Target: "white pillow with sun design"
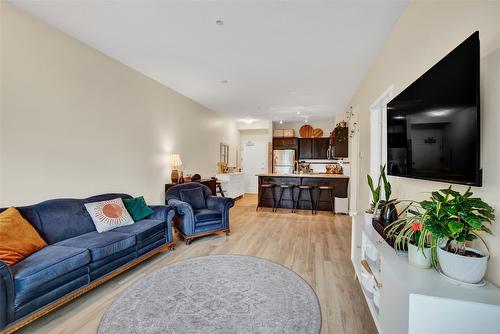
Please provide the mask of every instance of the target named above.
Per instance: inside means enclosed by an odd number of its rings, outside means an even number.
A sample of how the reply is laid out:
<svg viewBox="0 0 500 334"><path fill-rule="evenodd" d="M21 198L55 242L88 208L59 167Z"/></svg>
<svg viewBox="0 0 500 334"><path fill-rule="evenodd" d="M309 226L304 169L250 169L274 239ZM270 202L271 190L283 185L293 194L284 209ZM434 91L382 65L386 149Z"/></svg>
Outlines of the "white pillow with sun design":
<svg viewBox="0 0 500 334"><path fill-rule="evenodd" d="M97 202L84 204L91 217L96 228L97 232L101 233L122 226L130 225L134 223L132 218L126 209L121 198Z"/></svg>

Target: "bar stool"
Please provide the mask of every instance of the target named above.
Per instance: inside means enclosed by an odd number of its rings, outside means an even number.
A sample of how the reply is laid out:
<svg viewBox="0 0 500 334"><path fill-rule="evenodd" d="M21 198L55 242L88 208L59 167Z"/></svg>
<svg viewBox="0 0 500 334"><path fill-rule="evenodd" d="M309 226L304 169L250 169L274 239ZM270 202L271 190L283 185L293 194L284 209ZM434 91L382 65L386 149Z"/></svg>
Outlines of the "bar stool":
<svg viewBox="0 0 500 334"><path fill-rule="evenodd" d="M269 189L271 190L272 200L272 210L274 213L275 207L275 203L274 190L275 184L267 183L263 183L259 185L259 195L256 211L258 211L258 208L261 206L262 202L263 193L267 190Z"/></svg>
<svg viewBox="0 0 500 334"><path fill-rule="evenodd" d="M316 206L315 210L317 214L317 212L319 205L321 197L322 192L327 191L329 195L330 199L332 213L335 215L335 198L333 194L334 186L325 185L321 185L317 187L319 191L319 193L316 202Z"/></svg>
<svg viewBox="0 0 500 334"><path fill-rule="evenodd" d="M299 205L300 199L300 198L302 191L303 190L307 190L309 194L309 200L311 203L311 213L314 214L315 208L313 200L313 196L312 192L313 188L311 185L298 185L297 188L299 189L298 194L297 200L295 204L295 209L296 211Z"/></svg>
<svg viewBox="0 0 500 334"><path fill-rule="evenodd" d="M224 191L221 186L222 182L218 180L216 182L216 194L221 194L221 197L225 197L225 195Z"/></svg>
<svg viewBox="0 0 500 334"><path fill-rule="evenodd" d="M277 206L276 206L274 211L277 212L280 207L281 209L281 204L283 193L287 190L289 191L291 199L292 199L292 211L293 213L295 204L293 190L295 186L291 184L280 184L279 186L278 184L279 190L279 198Z"/></svg>

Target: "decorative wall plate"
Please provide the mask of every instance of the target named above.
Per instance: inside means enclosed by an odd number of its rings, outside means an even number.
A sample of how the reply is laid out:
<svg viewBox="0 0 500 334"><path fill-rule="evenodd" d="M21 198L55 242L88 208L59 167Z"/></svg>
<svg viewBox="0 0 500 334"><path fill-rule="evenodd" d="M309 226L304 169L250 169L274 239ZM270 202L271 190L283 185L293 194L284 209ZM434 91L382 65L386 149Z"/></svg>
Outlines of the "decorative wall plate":
<svg viewBox="0 0 500 334"><path fill-rule="evenodd" d="M302 138L310 138L313 136L313 132L314 130L312 126L308 125L304 125L300 128L299 133Z"/></svg>
<svg viewBox="0 0 500 334"><path fill-rule="evenodd" d="M318 128L317 128L313 130L313 137L315 138L319 138L323 137L323 130Z"/></svg>

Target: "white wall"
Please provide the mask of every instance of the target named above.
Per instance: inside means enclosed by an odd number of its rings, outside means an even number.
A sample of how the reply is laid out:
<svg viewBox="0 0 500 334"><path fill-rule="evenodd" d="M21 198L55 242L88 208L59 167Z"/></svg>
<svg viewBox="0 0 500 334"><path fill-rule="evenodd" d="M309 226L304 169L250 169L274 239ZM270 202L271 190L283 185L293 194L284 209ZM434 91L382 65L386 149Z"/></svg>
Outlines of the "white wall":
<svg viewBox="0 0 500 334"><path fill-rule="evenodd" d="M151 203L162 203L164 183L169 180L170 170L167 164L168 153L179 153L183 162L183 170L187 173L199 172L204 178L214 175L219 157L219 142L230 144L231 165L235 163L235 150L239 148L239 134L233 122L70 37L27 15L6 2L1 1L1 51L2 63L0 154L0 206L28 204L55 197L79 197L114 191L142 195Z"/></svg>
<svg viewBox="0 0 500 334"><path fill-rule="evenodd" d="M482 142L481 149L484 180L483 187L473 189L474 193L500 210L500 152L498 148L500 119L500 2L484 2L480 1L458 2L411 2L395 27L392 33L351 101L350 105L359 106L360 135L361 139L360 148L363 158L359 172L361 183L359 200L360 206L368 205L369 197L368 188L364 182L369 166L369 105L390 86L394 85L396 95L400 92L475 31L479 29L481 44L481 118ZM428 196L428 192L448 186L444 183L398 178L391 178L396 196L403 199L422 199ZM487 241L492 253L487 276L495 285L500 285L500 218L493 227L494 236L487 236ZM463 186L453 186L457 189L464 190Z"/></svg>

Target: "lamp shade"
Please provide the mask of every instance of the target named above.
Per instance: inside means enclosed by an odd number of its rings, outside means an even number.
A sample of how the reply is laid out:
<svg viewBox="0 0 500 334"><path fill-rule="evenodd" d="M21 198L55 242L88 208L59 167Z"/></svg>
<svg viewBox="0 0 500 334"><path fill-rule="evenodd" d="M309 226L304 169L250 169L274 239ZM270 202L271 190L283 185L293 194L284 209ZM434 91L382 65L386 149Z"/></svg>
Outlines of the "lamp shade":
<svg viewBox="0 0 500 334"><path fill-rule="evenodd" d="M169 158L170 166L175 169L181 166L182 164L181 158L180 158L179 154L171 154Z"/></svg>

